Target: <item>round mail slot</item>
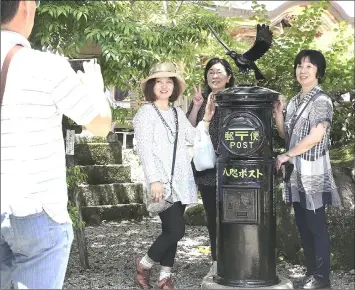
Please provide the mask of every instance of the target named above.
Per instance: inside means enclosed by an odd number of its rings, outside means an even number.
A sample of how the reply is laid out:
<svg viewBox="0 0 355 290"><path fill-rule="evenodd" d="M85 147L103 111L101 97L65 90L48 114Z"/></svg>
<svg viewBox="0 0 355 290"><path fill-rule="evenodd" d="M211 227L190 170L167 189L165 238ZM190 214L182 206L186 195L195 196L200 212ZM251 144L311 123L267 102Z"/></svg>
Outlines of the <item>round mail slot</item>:
<svg viewBox="0 0 355 290"><path fill-rule="evenodd" d="M246 113L236 112L229 117L225 122L223 128L223 132L222 143L230 153L237 155L249 155L253 153L259 149L263 143L264 135L263 127L262 123L259 118L254 115L250 113Z"/></svg>

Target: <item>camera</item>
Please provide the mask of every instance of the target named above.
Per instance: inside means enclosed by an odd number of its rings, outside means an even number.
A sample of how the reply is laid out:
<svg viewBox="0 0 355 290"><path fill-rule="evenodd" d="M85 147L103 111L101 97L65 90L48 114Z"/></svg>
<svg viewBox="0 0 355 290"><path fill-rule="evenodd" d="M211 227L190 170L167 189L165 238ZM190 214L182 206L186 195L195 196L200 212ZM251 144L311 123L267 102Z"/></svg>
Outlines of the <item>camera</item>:
<svg viewBox="0 0 355 290"><path fill-rule="evenodd" d="M97 63L97 59L96 58L93 58L89 59L72 59L68 60L73 70L76 72L80 70L84 73L83 62L88 61L86 62L93 60L94 60L94 63Z"/></svg>

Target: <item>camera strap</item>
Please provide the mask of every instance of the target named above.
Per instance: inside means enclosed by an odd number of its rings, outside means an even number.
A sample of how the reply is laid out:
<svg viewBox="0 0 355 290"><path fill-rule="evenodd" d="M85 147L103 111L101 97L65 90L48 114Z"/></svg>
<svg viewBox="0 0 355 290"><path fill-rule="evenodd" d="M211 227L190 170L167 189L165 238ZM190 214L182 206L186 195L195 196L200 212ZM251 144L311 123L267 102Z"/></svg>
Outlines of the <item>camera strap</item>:
<svg viewBox="0 0 355 290"><path fill-rule="evenodd" d="M3 98L5 90L6 84L7 74L9 66L10 63L13 57L23 46L18 44L11 48L5 58L3 65L1 69L1 77L0 96L0 106L2 106Z"/></svg>

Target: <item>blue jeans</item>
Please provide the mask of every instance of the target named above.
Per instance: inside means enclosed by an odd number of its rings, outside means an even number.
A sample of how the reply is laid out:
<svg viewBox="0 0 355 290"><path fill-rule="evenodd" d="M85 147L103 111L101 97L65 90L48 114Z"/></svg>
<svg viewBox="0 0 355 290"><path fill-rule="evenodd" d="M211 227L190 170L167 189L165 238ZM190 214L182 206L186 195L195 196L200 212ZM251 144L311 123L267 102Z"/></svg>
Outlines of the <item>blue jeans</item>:
<svg viewBox="0 0 355 290"><path fill-rule="evenodd" d="M6 214L1 215L0 263L1 281L1 289L9 289L13 286L16 289L61 289L63 285L65 275L69 257L71 245L73 240L73 231L71 223L61 224L57 223L50 218L45 211L39 213L23 217L18 217Z"/></svg>

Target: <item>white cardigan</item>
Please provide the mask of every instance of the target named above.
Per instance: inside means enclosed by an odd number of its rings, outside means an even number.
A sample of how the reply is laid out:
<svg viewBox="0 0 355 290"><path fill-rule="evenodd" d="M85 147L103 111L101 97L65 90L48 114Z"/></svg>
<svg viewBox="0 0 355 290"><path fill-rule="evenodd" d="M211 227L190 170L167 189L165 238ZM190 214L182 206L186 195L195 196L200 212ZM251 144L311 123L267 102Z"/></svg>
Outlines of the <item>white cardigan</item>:
<svg viewBox="0 0 355 290"><path fill-rule="evenodd" d="M152 104L146 104L140 108L133 120L134 131L137 144L137 150L142 164L147 185L148 194L150 194L150 183L157 181L162 182L165 187L169 185L173 154L175 135L173 136L168 128L166 128ZM179 128L174 174L173 179L173 196L174 202L181 201L182 204L190 204L197 203L197 190L191 166L191 161L186 144L186 142L193 144L196 134L199 134L198 130L191 125L181 108L177 108ZM174 134L176 131L173 109L171 107L168 111L159 110L164 119Z"/></svg>

